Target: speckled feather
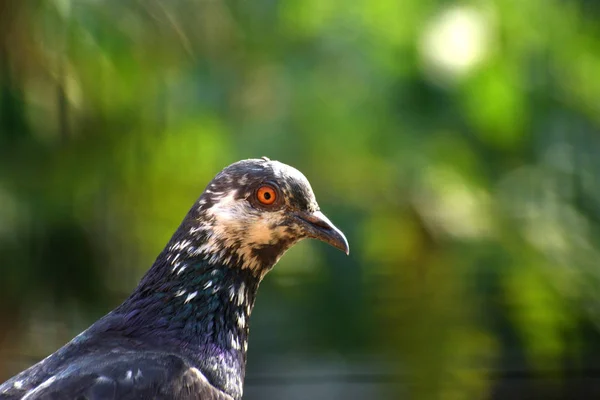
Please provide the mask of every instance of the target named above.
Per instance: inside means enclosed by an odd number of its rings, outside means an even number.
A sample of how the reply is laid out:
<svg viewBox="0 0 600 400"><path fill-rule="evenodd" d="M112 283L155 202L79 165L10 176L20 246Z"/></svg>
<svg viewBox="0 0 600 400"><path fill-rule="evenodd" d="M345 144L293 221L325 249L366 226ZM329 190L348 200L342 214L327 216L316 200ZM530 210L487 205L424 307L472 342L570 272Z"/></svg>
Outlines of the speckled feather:
<svg viewBox="0 0 600 400"><path fill-rule="evenodd" d="M143 398L166 399L236 400L242 398L250 317L260 281L290 246L308 235L293 217L295 212L313 213L319 209L307 179L300 172L284 164L264 158L237 162L228 167L216 176L189 212L165 248L128 299L52 355L0 385L0 399L136 399ZM256 203L253 196L257 187L264 184L276 185L280 193L280 202L274 207L268 208Z"/></svg>

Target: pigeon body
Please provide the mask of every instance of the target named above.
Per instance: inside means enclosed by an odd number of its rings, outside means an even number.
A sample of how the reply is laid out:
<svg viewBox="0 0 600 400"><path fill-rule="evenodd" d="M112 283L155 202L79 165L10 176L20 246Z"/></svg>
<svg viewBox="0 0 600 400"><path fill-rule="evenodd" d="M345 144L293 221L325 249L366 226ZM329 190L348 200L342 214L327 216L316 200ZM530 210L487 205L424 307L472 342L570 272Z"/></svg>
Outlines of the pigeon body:
<svg viewBox="0 0 600 400"><path fill-rule="evenodd" d="M0 385L0 400L73 399L161 399L238 400L242 397L250 316L260 282L286 250L303 238L315 238L326 242L348 253L348 245L344 236L320 211L309 183L299 171L282 163L264 158L239 161L224 169L212 180L132 294L118 307L95 323L55 353Z"/></svg>

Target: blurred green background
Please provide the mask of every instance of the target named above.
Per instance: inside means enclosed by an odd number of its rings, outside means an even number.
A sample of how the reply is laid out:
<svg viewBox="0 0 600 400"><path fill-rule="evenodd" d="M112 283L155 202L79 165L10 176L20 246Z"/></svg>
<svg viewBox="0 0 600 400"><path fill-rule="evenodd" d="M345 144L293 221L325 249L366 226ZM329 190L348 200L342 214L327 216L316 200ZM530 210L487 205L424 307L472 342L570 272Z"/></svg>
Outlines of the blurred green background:
<svg viewBox="0 0 600 400"><path fill-rule="evenodd" d="M583 399L600 397L600 70L600 3L590 0L511 0L454 2L439 0L0 0L0 381L48 355L124 299L150 265L208 181L226 165L243 158L266 156L296 166L309 178L323 210L347 235L352 249L350 258L320 243L305 241L290 251L263 283L252 320L245 399Z"/></svg>

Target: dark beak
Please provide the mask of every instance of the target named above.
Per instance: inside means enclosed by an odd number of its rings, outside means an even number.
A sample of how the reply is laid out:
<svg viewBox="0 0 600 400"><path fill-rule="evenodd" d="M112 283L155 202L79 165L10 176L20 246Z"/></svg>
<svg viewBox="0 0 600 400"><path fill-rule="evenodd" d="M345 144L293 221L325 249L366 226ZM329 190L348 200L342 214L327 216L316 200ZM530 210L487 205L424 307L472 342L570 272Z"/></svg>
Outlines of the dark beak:
<svg viewBox="0 0 600 400"><path fill-rule="evenodd" d="M306 212L300 212L296 213L296 216L305 229L308 237L320 240L333 246L334 247L343 251L348 255L349 253L349 246L345 235L320 211L310 213Z"/></svg>

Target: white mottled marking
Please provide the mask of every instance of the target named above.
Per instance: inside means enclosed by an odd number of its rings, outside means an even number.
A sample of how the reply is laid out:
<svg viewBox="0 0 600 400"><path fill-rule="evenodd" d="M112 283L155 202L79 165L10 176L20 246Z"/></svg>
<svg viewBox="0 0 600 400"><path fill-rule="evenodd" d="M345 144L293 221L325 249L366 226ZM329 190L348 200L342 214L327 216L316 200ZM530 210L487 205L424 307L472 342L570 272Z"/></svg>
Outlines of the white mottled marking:
<svg viewBox="0 0 600 400"><path fill-rule="evenodd" d="M187 267L187 265L182 266L177 272L177 276L178 275L184 271Z"/></svg>
<svg viewBox="0 0 600 400"><path fill-rule="evenodd" d="M128 370L126 374L126 375L125 379L127 380L131 380L133 376L132 370Z"/></svg>
<svg viewBox="0 0 600 400"><path fill-rule="evenodd" d="M175 295L175 297L179 297L186 293L186 290L182 289L178 291Z"/></svg>
<svg viewBox="0 0 600 400"><path fill-rule="evenodd" d="M245 317L242 313L238 313L237 316L238 326L240 329L244 329L246 326L246 322Z"/></svg>
<svg viewBox="0 0 600 400"><path fill-rule="evenodd" d="M213 281L208 281L204 286L203 288L206 289L210 288L213 284Z"/></svg>
<svg viewBox="0 0 600 400"><path fill-rule="evenodd" d="M240 350L240 344L237 338L237 337L234 336L232 332L229 332L230 340L231 345L233 349L238 350Z"/></svg>
<svg viewBox="0 0 600 400"><path fill-rule="evenodd" d="M243 237L243 240L249 243L263 243L265 239L270 241L270 232L264 214L254 215L249 212L248 206L246 200L237 200L235 197L237 192L234 189L219 199L207 212L208 216L214 218L215 222L212 226L211 234L205 244L198 249L200 252L210 254L209 264L214 264L221 262L225 262L227 255L220 246L220 242L224 242L225 247L232 247L236 241ZM252 246L241 246L237 251L237 255L242 258L244 267L253 269L257 269L259 265L258 261L252 253ZM257 234L260 230L261 234ZM249 232L250 229L253 233Z"/></svg>
<svg viewBox="0 0 600 400"><path fill-rule="evenodd" d="M180 264L179 260L178 262L175 263L172 269L172 272L175 272L178 268Z"/></svg>
<svg viewBox="0 0 600 400"><path fill-rule="evenodd" d="M196 297L198 292L196 291L194 292L189 294L184 302L184 304L186 304L192 300L192 299Z"/></svg>
<svg viewBox="0 0 600 400"><path fill-rule="evenodd" d="M137 369L137 371L135 377L136 380L142 378L143 376L141 369Z"/></svg>
<svg viewBox="0 0 600 400"><path fill-rule="evenodd" d="M14 382L13 387L16 389L22 389L23 385L23 381L19 380Z"/></svg>
<svg viewBox="0 0 600 400"><path fill-rule="evenodd" d="M27 392L21 399L22 400L26 400L31 397L35 395L44 389L48 387L56 380L56 376L53 376L48 379L33 389Z"/></svg>
<svg viewBox="0 0 600 400"><path fill-rule="evenodd" d="M238 293L237 303L240 307L245 301L245 284L243 283L241 283L240 288L239 286Z"/></svg>

